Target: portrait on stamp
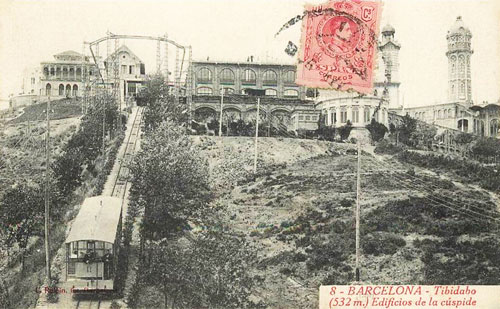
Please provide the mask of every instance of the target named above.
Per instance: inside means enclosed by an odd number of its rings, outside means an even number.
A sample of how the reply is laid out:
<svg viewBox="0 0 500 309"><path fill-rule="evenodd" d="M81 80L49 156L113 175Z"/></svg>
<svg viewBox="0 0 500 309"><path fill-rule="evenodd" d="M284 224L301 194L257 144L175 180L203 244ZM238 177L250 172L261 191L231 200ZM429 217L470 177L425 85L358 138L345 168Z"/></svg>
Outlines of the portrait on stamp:
<svg viewBox="0 0 500 309"><path fill-rule="evenodd" d="M316 6L306 6L306 12L303 21L300 53L298 63L297 83L305 86L343 90L351 89L365 94L372 90L373 78L373 67L376 54L376 43L381 5L376 1L331 1L324 5Z"/></svg>

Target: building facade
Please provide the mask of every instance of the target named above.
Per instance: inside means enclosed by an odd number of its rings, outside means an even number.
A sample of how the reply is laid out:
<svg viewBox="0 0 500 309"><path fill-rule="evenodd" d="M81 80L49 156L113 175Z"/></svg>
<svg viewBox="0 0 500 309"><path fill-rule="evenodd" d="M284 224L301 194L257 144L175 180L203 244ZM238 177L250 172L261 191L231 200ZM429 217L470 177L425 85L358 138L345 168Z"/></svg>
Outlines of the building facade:
<svg viewBox="0 0 500 309"><path fill-rule="evenodd" d="M260 114L261 119L285 130L315 130L318 126L319 114L315 109L314 102L306 99L306 88L295 84L296 67L292 65L275 64L271 63L241 62L194 61L192 65L194 94L193 99L193 109L196 121L207 122L212 119L220 119L221 100L223 100L222 110L223 122L242 120L247 122L255 120L257 113L257 98L245 94L247 89L263 90L265 94L261 99Z"/></svg>
<svg viewBox="0 0 500 309"><path fill-rule="evenodd" d="M39 95L42 97L55 97L59 98L70 97L77 97L82 96L85 87L90 87L86 82L86 78L94 79L96 72L96 66L90 62L88 57L74 51L66 51L55 55L53 61L42 62L40 66L41 70L39 89Z"/></svg>
<svg viewBox="0 0 500 309"><path fill-rule="evenodd" d="M130 97L135 97L139 91L146 77L145 69L145 65L141 59L136 55L126 46L122 44L117 50L104 60L102 71L107 85L108 83L112 88L116 80L119 84L119 91L121 100L123 101Z"/></svg>
<svg viewBox="0 0 500 309"><path fill-rule="evenodd" d="M483 102L479 104L472 101L471 74L471 57L473 53L471 42L472 35L470 30L466 27L460 15L446 35L448 49L446 53L448 61L448 100L449 101L425 106L404 108L403 114L408 114L417 119L440 126L476 135L491 137L499 137L498 126L500 116L500 101L493 103Z"/></svg>
<svg viewBox="0 0 500 309"><path fill-rule="evenodd" d="M249 61L240 63L204 61L193 62L193 70L194 94L199 95L220 95L222 88L225 94L245 94L245 89L258 89L265 90L266 96L280 98L305 99L306 95L306 87L295 84L296 71L296 67L292 65L271 64L259 63Z"/></svg>

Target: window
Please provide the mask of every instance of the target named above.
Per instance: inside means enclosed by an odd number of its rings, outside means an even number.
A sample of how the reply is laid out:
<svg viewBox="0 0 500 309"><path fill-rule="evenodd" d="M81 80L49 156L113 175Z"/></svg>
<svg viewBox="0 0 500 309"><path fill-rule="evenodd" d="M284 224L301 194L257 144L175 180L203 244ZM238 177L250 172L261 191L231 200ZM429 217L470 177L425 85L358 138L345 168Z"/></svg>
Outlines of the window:
<svg viewBox="0 0 500 309"><path fill-rule="evenodd" d="M242 83L245 84L255 84L256 82L256 75L254 71L250 69L247 69L242 72Z"/></svg>
<svg viewBox="0 0 500 309"><path fill-rule="evenodd" d="M307 121L311 120L311 118L308 114L306 117L305 115L305 120Z"/></svg>
<svg viewBox="0 0 500 309"><path fill-rule="evenodd" d="M365 107L364 112L364 122L366 123L371 121L370 109L367 107Z"/></svg>
<svg viewBox="0 0 500 309"><path fill-rule="evenodd" d="M197 77L198 82L211 82L212 80L212 72L207 68L201 68L197 73L196 77Z"/></svg>
<svg viewBox="0 0 500 309"><path fill-rule="evenodd" d="M145 74L145 65L144 63L140 63L140 74L143 75Z"/></svg>
<svg viewBox="0 0 500 309"><path fill-rule="evenodd" d="M295 71L290 71L292 70L285 72L283 76L283 79L286 84L294 84L296 79L295 76L296 76Z"/></svg>
<svg viewBox="0 0 500 309"><path fill-rule="evenodd" d="M229 83L234 84L234 74L232 70L225 68L227 69L223 69L220 73L220 81L223 83Z"/></svg>
<svg viewBox="0 0 500 309"><path fill-rule="evenodd" d="M304 116L303 115L299 115L299 119L298 117L299 120L304 120Z"/></svg>
<svg viewBox="0 0 500 309"><path fill-rule="evenodd" d="M333 112L330 114L330 124L335 124L336 122L336 115L335 111L331 111Z"/></svg>
<svg viewBox="0 0 500 309"><path fill-rule="evenodd" d="M76 263L74 261L70 261L68 264L68 275L75 275L76 271Z"/></svg>
<svg viewBox="0 0 500 309"><path fill-rule="evenodd" d="M277 84L277 75L274 71L270 70L268 70L264 72L263 76L263 80L264 84L270 85L274 85Z"/></svg>
<svg viewBox="0 0 500 309"><path fill-rule="evenodd" d="M131 65L129 67L129 74L134 74L134 67L135 66Z"/></svg>
<svg viewBox="0 0 500 309"><path fill-rule="evenodd" d="M122 74L126 74L127 72L127 65L121 65L121 72Z"/></svg>
<svg viewBox="0 0 500 309"><path fill-rule="evenodd" d="M51 86L52 85L48 84L46 86L46 95L49 96L51 95Z"/></svg>
<svg viewBox="0 0 500 309"><path fill-rule="evenodd" d="M443 113L443 118L448 118L448 111L445 109Z"/></svg>
<svg viewBox="0 0 500 309"><path fill-rule="evenodd" d="M438 119L442 118L442 111L440 110L438 110Z"/></svg>
<svg viewBox="0 0 500 309"><path fill-rule="evenodd" d="M341 117L340 122L342 123L346 123L347 121L347 111L344 110L340 112L340 119Z"/></svg>
<svg viewBox="0 0 500 309"><path fill-rule="evenodd" d="M50 71L50 75L53 76L55 75L55 71L54 68L51 68Z"/></svg>
<svg viewBox="0 0 500 309"><path fill-rule="evenodd" d="M277 94L277 90L273 89L266 89L265 91L265 95L268 96L276 96Z"/></svg>
<svg viewBox="0 0 500 309"><path fill-rule="evenodd" d="M463 94L461 95L465 94L465 83L463 82L461 82L460 87L460 94Z"/></svg>
<svg viewBox="0 0 500 309"><path fill-rule="evenodd" d="M293 89L288 89L284 91L284 96L287 97L298 97L298 91Z"/></svg>
<svg viewBox="0 0 500 309"><path fill-rule="evenodd" d="M200 95L212 95L213 91L211 88L207 87L201 87L197 89L197 94Z"/></svg>
<svg viewBox="0 0 500 309"><path fill-rule="evenodd" d="M352 122L354 123L358 123L359 121L359 110L357 109L353 109L352 112Z"/></svg>

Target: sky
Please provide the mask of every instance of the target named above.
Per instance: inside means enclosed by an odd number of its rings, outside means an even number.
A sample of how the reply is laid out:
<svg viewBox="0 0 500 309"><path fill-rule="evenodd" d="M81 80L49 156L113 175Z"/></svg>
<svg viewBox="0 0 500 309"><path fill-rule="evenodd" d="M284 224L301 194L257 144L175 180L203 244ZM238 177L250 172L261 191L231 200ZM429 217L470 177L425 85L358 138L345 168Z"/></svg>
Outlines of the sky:
<svg viewBox="0 0 500 309"><path fill-rule="evenodd" d="M182 45L192 46L194 60L228 60L245 62L248 56L253 55L260 61L295 64L297 59L286 54L284 50L289 40L299 45L301 28L299 23L275 36L281 26L293 17L302 13L305 0L224 0L144 1L76 0L70 1L54 0L24 1L14 0L1 0L0 5L0 100L21 92L22 74L26 68L37 66L40 62L53 60L53 55L66 50L82 51L84 41L92 41L105 36L108 30L116 34L127 34L161 36L168 32L168 37ZM381 27L389 23L396 29L395 38L401 44L400 59L401 92L406 107L446 102L447 83L446 32L460 15L473 34L472 45L474 53L471 59L472 83L472 95L475 102L497 101L500 97L500 2L496 0L390 0L384 2ZM145 63L147 72L154 71L156 64L156 42L123 40L120 44L127 44ZM173 69L174 50L170 47L169 66ZM306 3L320 4L326 1L311 0ZM103 54L107 48L104 43L100 48Z"/></svg>

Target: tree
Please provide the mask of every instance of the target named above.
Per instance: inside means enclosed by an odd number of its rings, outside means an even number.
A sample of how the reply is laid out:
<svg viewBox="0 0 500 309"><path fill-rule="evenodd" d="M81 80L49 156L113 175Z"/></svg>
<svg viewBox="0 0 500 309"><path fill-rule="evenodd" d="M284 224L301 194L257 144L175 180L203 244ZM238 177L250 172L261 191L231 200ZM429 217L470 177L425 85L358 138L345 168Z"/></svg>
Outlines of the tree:
<svg viewBox="0 0 500 309"><path fill-rule="evenodd" d="M187 106L175 100L175 96L170 95L168 86L164 78L161 74L147 76L145 83L145 87L141 89L138 95L138 100L148 107L144 112L144 119L145 129L148 131L154 131L166 118L178 125L186 123L188 119L188 115Z"/></svg>
<svg viewBox="0 0 500 309"><path fill-rule="evenodd" d="M435 126L431 126L422 122L418 124L416 129L410 134L410 144L414 146L418 146L420 145L428 147L426 148L431 148L433 140L437 133L437 130Z"/></svg>
<svg viewBox="0 0 500 309"><path fill-rule="evenodd" d="M141 150L135 158L131 166L133 176L129 202L145 211L142 226L142 230L147 239L159 239L175 235L188 226L189 221L199 219L199 212L206 207L211 197L208 178L209 176L207 163L201 157L189 138L178 125L170 121L163 121L155 131L150 133L141 144Z"/></svg>
<svg viewBox="0 0 500 309"><path fill-rule="evenodd" d="M338 129L341 139L342 140L346 140L349 136L352 129L352 123L348 120L346 124Z"/></svg>
<svg viewBox="0 0 500 309"><path fill-rule="evenodd" d="M377 142L383 139L388 130L384 125L378 122L374 119L372 117L371 123L365 126L370 133L370 136L373 142Z"/></svg>
<svg viewBox="0 0 500 309"><path fill-rule="evenodd" d="M41 233L41 229L44 221L44 205L43 192L40 188L29 186L26 184L20 184L7 190L3 196L0 205L0 221L6 229L1 233L5 233L6 242L11 245L17 243L21 251L21 261L22 269L24 269L24 252L27 246L30 237Z"/></svg>
<svg viewBox="0 0 500 309"><path fill-rule="evenodd" d="M320 114L320 116L318 122L318 128L316 132L316 134L320 139L324 139L329 141L333 141L335 138L336 131L334 127L328 126L327 127L326 122L325 120L327 116L326 114Z"/></svg>
<svg viewBox="0 0 500 309"><path fill-rule="evenodd" d="M251 249L243 237L228 235L223 230L213 230L200 232L196 235L188 238L181 238L176 241L163 240L149 243L148 247L151 254L151 261L148 265L145 278L149 284L160 285L164 298L165 307L170 303L175 307L190 308L246 308L251 304L249 299L254 281L248 270L250 265L255 258L255 251Z"/></svg>
<svg viewBox="0 0 500 309"><path fill-rule="evenodd" d="M402 123L396 127L396 132L398 135L398 139L403 143L409 146L413 146L412 142L410 139L412 133L416 130L417 126L417 120L411 117L407 114L406 115L402 117Z"/></svg>

